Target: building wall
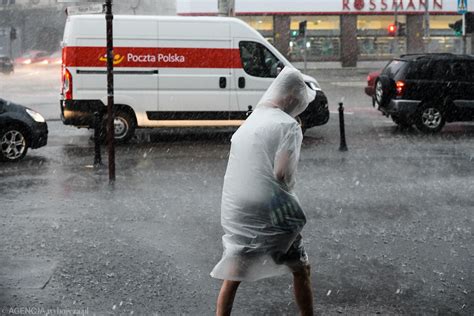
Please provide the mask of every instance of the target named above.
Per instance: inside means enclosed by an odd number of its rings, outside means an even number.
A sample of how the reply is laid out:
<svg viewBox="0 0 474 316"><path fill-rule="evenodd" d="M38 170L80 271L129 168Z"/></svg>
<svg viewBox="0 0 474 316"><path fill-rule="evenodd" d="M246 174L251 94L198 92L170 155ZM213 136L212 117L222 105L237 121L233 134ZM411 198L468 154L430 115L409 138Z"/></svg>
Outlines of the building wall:
<svg viewBox="0 0 474 316"><path fill-rule="evenodd" d="M425 52L442 53L461 53L461 37L456 37L449 25L462 18L457 12L457 0L413 0L409 1L393 0L367 0L363 1L347 0L261 0L257 1L235 0L235 9L236 15L258 31L292 61L301 61L305 53L310 61L341 61L343 65L351 66L362 60L385 60L401 54ZM177 0L177 13L184 16L217 15L217 0ZM425 39L423 27L425 9L427 4L430 15L430 34ZM389 34L388 27L396 21L402 25L406 32L396 35ZM298 23L305 20L308 22L306 41L298 35ZM474 0L467 0L469 9L474 7ZM470 47L472 41L468 41Z"/></svg>
<svg viewBox="0 0 474 316"><path fill-rule="evenodd" d="M176 15L176 0L114 0L114 7L113 9L115 13L122 14L151 15Z"/></svg>
<svg viewBox="0 0 474 316"><path fill-rule="evenodd" d="M357 64L358 49L357 34L357 16L353 15L346 15L341 17L341 54L341 63L343 67L355 67Z"/></svg>

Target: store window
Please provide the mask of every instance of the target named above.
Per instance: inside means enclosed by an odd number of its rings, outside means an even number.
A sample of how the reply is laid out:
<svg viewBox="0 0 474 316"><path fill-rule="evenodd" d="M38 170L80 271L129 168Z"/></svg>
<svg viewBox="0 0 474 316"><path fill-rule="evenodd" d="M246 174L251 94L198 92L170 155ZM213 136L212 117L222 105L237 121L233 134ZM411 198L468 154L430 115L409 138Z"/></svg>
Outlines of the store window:
<svg viewBox="0 0 474 316"><path fill-rule="evenodd" d="M429 52L434 53L462 53L462 37L455 35L453 30L449 26L449 24L454 23L462 17L459 15L431 15L430 18L430 37L424 37L425 46ZM470 44L470 41L467 43Z"/></svg>
<svg viewBox="0 0 474 316"><path fill-rule="evenodd" d="M406 35L401 34L400 36L389 36L388 31L389 26L395 23L394 16L371 16L359 15L357 22L357 38L358 42L359 56L363 59L385 58L406 53ZM406 15L397 15L397 22L402 24L402 29L405 29L406 34Z"/></svg>
<svg viewBox="0 0 474 316"><path fill-rule="evenodd" d="M338 60L340 55L340 16L291 16L290 32L289 55L291 60L302 60L306 48L307 60ZM307 21L307 32L306 43L304 43L304 39L298 36L299 23L305 20Z"/></svg>
<svg viewBox="0 0 474 316"><path fill-rule="evenodd" d="M267 39L270 43L273 43L274 38L273 37L273 28L274 30L273 16L243 16L239 18L248 24L257 31L262 34L263 37Z"/></svg>

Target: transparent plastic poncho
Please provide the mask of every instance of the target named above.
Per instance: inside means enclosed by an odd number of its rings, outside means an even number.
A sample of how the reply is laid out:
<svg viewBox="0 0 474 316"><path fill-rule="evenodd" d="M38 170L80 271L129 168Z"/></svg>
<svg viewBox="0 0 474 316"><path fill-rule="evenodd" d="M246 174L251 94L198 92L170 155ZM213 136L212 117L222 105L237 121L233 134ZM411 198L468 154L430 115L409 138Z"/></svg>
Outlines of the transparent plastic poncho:
<svg viewBox="0 0 474 316"><path fill-rule="evenodd" d="M211 276L220 279L243 281L252 281L291 272L291 268L277 259L286 253L301 231L306 222L306 218L297 197L293 191L303 135L295 117L304 111L315 96L315 92L307 87L300 72L293 68L286 67L273 82L259 102L255 110L233 136L228 164L224 180L221 209L221 223L225 233L222 238L224 251L222 258L212 271Z"/></svg>

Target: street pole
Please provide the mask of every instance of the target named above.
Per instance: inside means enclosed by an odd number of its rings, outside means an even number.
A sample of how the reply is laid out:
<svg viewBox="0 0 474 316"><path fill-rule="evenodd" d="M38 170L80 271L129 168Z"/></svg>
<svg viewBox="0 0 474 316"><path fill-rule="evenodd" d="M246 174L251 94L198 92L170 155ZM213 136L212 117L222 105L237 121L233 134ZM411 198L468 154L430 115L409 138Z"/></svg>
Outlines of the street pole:
<svg viewBox="0 0 474 316"><path fill-rule="evenodd" d="M430 35L430 21L429 6L429 2L427 1L425 1L425 5L424 22L424 29L425 45L425 49L426 53L429 53Z"/></svg>
<svg viewBox="0 0 474 316"><path fill-rule="evenodd" d="M467 53L467 49L466 32L466 13L463 13L462 18L462 54L466 54Z"/></svg>
<svg viewBox="0 0 474 316"><path fill-rule="evenodd" d="M218 0L218 15L223 17L226 16L235 16L235 0Z"/></svg>
<svg viewBox="0 0 474 316"><path fill-rule="evenodd" d="M106 12L105 16L106 20L107 49L107 135L108 157L109 183L112 184L115 182L115 155L114 132L114 119L115 115L114 106L114 88L113 65L113 25L112 4L112 0L106 0L105 4Z"/></svg>
<svg viewBox="0 0 474 316"><path fill-rule="evenodd" d="M12 35L12 28L10 29L9 40L10 38L9 45L9 53L11 60L14 60L13 51L13 39L11 33Z"/></svg>
<svg viewBox="0 0 474 316"><path fill-rule="evenodd" d="M394 46L393 48L394 48L393 50L397 55L399 51L398 42L398 34L399 30L398 17L398 13L399 3L397 2L395 6L394 16L394 20L396 31L395 31L396 33L394 37L392 42Z"/></svg>
<svg viewBox="0 0 474 316"><path fill-rule="evenodd" d="M308 50L307 43L307 32L305 27L304 36L304 41L303 39L304 45L304 73L307 73L307 48Z"/></svg>

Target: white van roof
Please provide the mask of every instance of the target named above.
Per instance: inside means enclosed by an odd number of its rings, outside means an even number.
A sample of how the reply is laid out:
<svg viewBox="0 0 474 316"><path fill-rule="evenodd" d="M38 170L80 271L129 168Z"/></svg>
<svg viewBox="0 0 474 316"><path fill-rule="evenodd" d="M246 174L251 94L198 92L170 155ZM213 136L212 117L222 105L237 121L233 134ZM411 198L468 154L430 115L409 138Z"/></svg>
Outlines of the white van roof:
<svg viewBox="0 0 474 316"><path fill-rule="evenodd" d="M162 34L160 31L160 36L171 36L177 38L193 38L205 36L216 39L220 37L229 39L230 25L232 26L232 37L250 38L264 40L262 35L238 18L224 17L193 17L171 16L150 16L128 15L114 15L114 33L120 36L137 36L138 38L157 37L158 28L158 24L176 24L176 27L170 27L165 29L173 34ZM64 38L64 45L74 45L78 44L70 41L78 37L97 38L105 38L105 19L104 15L74 15L68 17L65 29ZM141 23L145 25L156 23L157 27L149 29L140 26ZM137 27L133 27L132 24L137 24ZM119 26L124 24L124 28Z"/></svg>

